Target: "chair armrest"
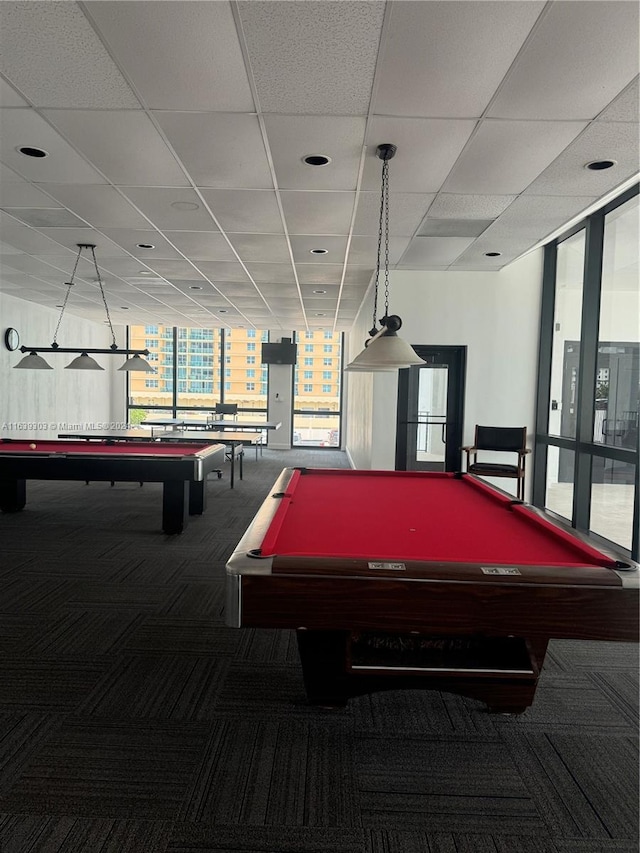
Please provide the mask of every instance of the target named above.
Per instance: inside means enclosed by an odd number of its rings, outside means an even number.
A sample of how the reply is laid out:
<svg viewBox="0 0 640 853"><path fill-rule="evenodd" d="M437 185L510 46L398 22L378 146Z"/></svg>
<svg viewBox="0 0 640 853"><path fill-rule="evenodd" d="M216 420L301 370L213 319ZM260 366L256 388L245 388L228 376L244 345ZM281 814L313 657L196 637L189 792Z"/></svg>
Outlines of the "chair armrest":
<svg viewBox="0 0 640 853"><path fill-rule="evenodd" d="M470 453L476 451L476 447L474 446L464 446L460 449L465 452Z"/></svg>
<svg viewBox="0 0 640 853"><path fill-rule="evenodd" d="M524 455L532 453L530 448L526 448L524 449L518 450L519 455L523 456Z"/></svg>

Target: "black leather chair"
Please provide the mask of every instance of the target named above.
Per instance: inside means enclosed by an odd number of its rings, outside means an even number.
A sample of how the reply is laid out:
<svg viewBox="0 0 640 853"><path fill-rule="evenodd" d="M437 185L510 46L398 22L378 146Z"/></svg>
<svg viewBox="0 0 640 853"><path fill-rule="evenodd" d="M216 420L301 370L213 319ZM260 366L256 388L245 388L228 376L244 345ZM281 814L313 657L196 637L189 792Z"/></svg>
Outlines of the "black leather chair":
<svg viewBox="0 0 640 853"><path fill-rule="evenodd" d="M466 452L466 466L467 472L486 477L504 477L517 479L517 498L524 501L525 481L525 460L530 451L526 446L526 427L500 427L476 425L474 445L461 448ZM511 464L489 461L478 461L478 455L479 451L499 453L512 452L517 454L517 464Z"/></svg>

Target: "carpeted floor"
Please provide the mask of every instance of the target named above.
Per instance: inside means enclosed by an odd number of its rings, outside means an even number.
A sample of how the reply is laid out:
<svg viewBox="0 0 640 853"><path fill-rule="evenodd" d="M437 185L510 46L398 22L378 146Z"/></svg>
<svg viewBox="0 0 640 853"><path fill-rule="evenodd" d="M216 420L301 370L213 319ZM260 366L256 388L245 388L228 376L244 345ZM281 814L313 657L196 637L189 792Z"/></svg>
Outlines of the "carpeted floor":
<svg viewBox="0 0 640 853"><path fill-rule="evenodd" d="M246 454L243 479L230 491L227 479L208 481L208 510L177 537L161 534L161 485L29 482L25 511L0 517L0 853L387 853L638 853L638 658L635 644L552 642L534 706L520 717L489 715L479 701L428 691L387 692L353 699L345 710L327 711L306 705L293 632L227 629L223 620L225 562L282 468L292 464L347 468L346 455L336 451L265 451L262 459Z"/></svg>

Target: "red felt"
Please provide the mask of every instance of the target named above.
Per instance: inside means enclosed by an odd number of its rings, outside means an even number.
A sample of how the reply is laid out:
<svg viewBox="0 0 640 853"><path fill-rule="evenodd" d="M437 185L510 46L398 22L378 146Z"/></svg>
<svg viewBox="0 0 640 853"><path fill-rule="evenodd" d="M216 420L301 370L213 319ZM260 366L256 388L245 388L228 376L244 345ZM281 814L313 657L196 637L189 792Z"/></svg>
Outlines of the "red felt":
<svg viewBox="0 0 640 853"><path fill-rule="evenodd" d="M559 533L554 527L531 513L515 512L511 509L511 499L470 478L455 479L453 475L416 472L389 472L312 469L292 480L263 542L263 557L270 554L394 561L430 561L476 563L492 565L613 565L612 561L594 549Z"/></svg>
<svg viewBox="0 0 640 853"><path fill-rule="evenodd" d="M110 443L94 441L42 440L32 439L30 440L14 440L0 442L0 453L23 454L39 454L94 455L115 456L134 455L138 456L142 455L154 457L163 456L172 456L181 457L189 455L194 455L203 450L203 446L190 443L138 442L126 442ZM35 444L35 448L31 448L30 444Z"/></svg>

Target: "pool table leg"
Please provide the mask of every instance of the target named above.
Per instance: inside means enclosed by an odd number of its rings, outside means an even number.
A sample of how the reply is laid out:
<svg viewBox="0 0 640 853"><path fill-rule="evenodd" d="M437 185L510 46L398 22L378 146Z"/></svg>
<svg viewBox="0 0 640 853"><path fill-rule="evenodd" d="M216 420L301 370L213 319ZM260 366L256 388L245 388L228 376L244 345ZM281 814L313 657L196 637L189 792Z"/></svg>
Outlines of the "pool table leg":
<svg viewBox="0 0 640 853"><path fill-rule="evenodd" d="M0 510L3 512L16 512L22 510L26 504L26 481L22 479L0 479Z"/></svg>
<svg viewBox="0 0 640 853"><path fill-rule="evenodd" d="M189 480L171 480L163 482L163 531L168 534L175 534L182 533L188 522L188 514L190 498Z"/></svg>
<svg viewBox="0 0 640 853"><path fill-rule="evenodd" d="M199 515L203 514L206 508L207 486L206 476L205 479L200 481L191 481L189 484L189 515Z"/></svg>

